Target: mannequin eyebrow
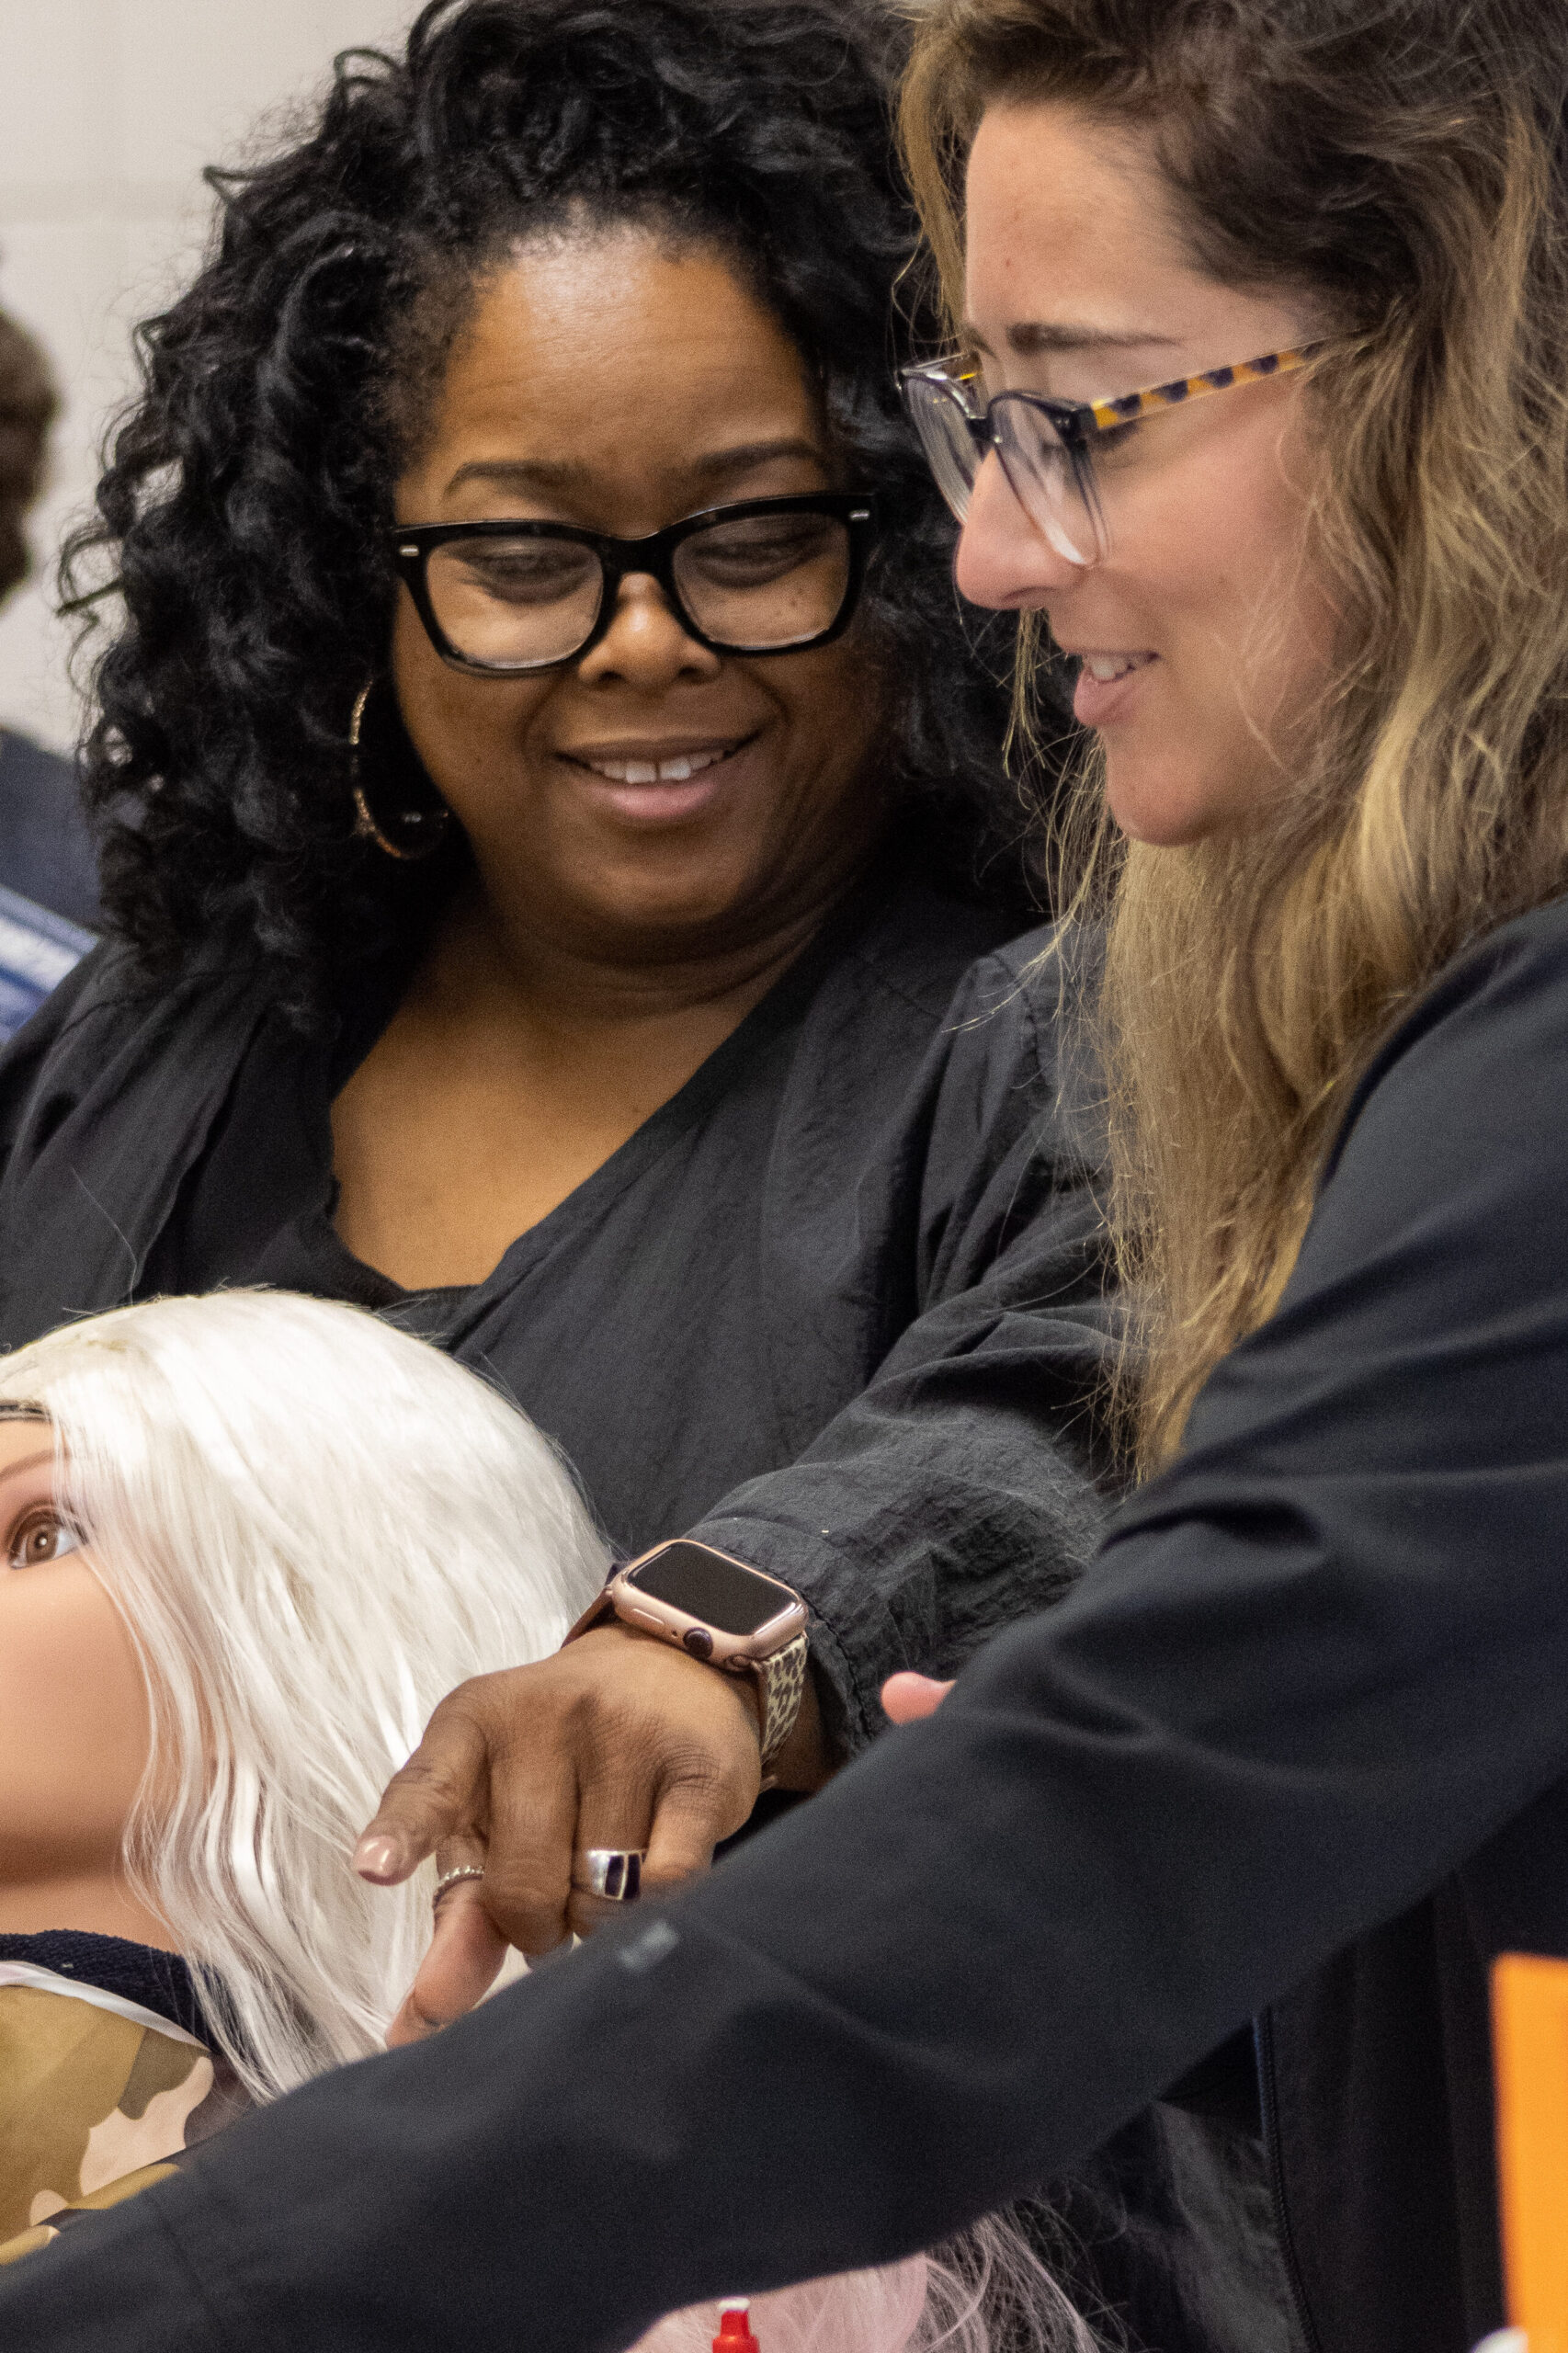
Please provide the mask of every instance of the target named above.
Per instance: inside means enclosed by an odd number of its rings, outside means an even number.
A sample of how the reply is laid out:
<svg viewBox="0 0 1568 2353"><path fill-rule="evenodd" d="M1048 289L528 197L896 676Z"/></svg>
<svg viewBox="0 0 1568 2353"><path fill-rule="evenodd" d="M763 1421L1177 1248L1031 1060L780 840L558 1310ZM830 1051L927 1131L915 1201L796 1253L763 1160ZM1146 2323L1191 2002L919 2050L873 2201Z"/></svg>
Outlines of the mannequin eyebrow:
<svg viewBox="0 0 1568 2353"><path fill-rule="evenodd" d="M52 1463L55 1459L53 1445L7 1464L0 1472L0 1493L15 1478L44 1462Z"/></svg>

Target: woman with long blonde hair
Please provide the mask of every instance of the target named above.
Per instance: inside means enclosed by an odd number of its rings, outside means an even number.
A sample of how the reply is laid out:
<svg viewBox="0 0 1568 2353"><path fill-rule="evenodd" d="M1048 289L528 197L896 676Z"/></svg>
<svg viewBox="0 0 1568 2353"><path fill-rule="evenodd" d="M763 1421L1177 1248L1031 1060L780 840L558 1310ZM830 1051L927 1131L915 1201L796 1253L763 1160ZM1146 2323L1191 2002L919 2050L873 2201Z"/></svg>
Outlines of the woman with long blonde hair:
<svg viewBox="0 0 1568 2353"><path fill-rule="evenodd" d="M621 2347L661 2302L888 2257L930 2239L1073 2157L1238 2034L1251 2032L1296 2343L1318 2353L1460 2353L1503 2318L1487 2030L1487 1967L1509 1947L1568 1955L1568 17L1535 0L937 0L919 15L904 114L908 155L954 308L954 345L907 379L934 471L964 524L956 578L970 597L1031 615L1038 659L1093 743L1064 831L1074 949L1104 941L1086 1024L1108 1073L1114 1231L1141 1308L1147 1378L1132 1414L1146 1479L1073 1597L992 1645L937 1711L917 1679L886 1694L901 1730L698 1889L419 2048L278 2106L195 2177L152 2194L117 2253L145 2263L155 2223L192 2256L231 2229L210 2302L119 2302L106 2261L62 2260L50 2298L0 2300L6 2353L277 2341L410 2352L439 2340L455 2278L468 2335L501 2340L526 2302L530 2353ZM377 1818L411 1870L470 1801L454 1764L457 1706ZM351 2160L364 2189L327 2238L267 2268L267 2248ZM504 1742L483 1760L494 1804L510 1802Z"/></svg>
<svg viewBox="0 0 1568 2353"><path fill-rule="evenodd" d="M1019 681L1028 725L1040 656L1070 657L1087 742L1058 836L1059 882L1078 912L1109 918L1099 1039L1110 1071L1117 1238L1149 1318L1136 1441L1145 1469L1167 1460L1213 1364L1274 1310L1295 1261L1326 1154L1377 1045L1459 950L1568 886L1568 250L1551 108L1538 98L1560 41L1544 9L1429 10L1405 0L1247 9L1188 0L953 0L918 50L903 103L909 159L955 325L960 361L910 371L911 404L950 501L968 522L958 582L974 600L1039 617ZM1024 278L1058 316L1008 326L1013 349L973 348ZM1111 392L1111 414L1062 432L1031 392L1070 404ZM1167 414L1233 376L1276 379L1176 421ZM965 276L957 163L984 209ZM1134 687L1099 676L1109 659L1146 671Z"/></svg>

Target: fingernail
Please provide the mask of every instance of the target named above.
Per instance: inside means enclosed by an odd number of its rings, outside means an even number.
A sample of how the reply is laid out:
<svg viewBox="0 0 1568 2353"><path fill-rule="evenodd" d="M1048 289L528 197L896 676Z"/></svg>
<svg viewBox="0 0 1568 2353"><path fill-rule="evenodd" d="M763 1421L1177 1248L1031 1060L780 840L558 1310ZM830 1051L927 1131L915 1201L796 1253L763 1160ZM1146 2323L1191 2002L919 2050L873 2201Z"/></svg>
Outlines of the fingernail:
<svg viewBox="0 0 1568 2353"><path fill-rule="evenodd" d="M355 1850L354 1868L357 1873L370 1879L382 1880L394 1878L400 1871L403 1859L400 1844L392 1836L382 1835L363 1837Z"/></svg>

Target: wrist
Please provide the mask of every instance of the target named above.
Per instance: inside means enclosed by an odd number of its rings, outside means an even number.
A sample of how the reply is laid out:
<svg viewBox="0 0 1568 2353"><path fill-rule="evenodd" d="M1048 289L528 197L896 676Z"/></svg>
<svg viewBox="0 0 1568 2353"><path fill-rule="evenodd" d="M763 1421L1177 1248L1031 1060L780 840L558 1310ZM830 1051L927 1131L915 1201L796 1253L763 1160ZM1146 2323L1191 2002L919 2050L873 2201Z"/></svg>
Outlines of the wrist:
<svg viewBox="0 0 1568 2353"><path fill-rule="evenodd" d="M797 1724L807 1672L806 1640L807 1608L798 1594L782 1580L697 1538L676 1538L655 1546L621 1568L566 1636L569 1643L600 1629L608 1617L684 1652L689 1658L748 1690L759 1737L762 1768L770 1779ZM809 1736L791 1752L790 1772L806 1769L813 1747Z"/></svg>
<svg viewBox="0 0 1568 2353"><path fill-rule="evenodd" d="M827 1739L825 1722L818 1695L813 1669L809 1663L797 1718L767 1768L772 1785L787 1790L808 1793L822 1788L836 1769Z"/></svg>

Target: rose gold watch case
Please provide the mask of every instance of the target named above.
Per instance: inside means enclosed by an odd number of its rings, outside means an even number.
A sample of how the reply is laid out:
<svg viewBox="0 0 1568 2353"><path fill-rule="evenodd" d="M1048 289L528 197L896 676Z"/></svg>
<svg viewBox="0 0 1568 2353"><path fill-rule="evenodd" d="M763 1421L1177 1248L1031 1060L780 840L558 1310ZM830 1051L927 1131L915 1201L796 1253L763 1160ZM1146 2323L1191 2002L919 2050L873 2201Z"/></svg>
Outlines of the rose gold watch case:
<svg viewBox="0 0 1568 2353"><path fill-rule="evenodd" d="M631 1562L609 1581L594 1609L599 1615L608 1605L618 1618L657 1635L714 1666L732 1672L746 1671L777 1655L807 1631L808 1616L805 1605L789 1586L716 1547L704 1548L777 1588L782 1601L779 1612L749 1635L732 1635L646 1593L628 1581L638 1568L681 1540L668 1540ZM685 1638L693 1631L708 1637L712 1647L694 1650Z"/></svg>

